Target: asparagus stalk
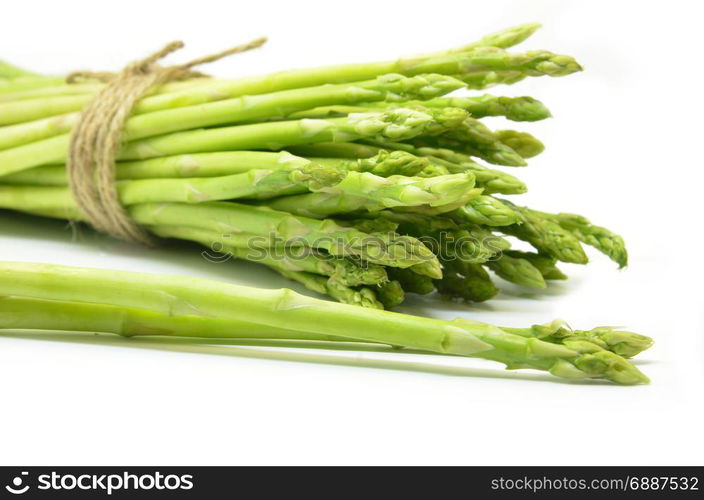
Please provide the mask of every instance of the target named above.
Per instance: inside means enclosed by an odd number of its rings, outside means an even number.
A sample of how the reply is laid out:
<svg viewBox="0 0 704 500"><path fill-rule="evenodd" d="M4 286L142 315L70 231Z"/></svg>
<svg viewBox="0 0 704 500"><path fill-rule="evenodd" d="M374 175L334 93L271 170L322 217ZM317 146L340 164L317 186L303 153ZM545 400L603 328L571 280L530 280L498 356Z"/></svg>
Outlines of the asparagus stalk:
<svg viewBox="0 0 704 500"><path fill-rule="evenodd" d="M422 101L411 101L406 104L412 106L438 107L442 108L453 107L466 110L473 118L482 118L488 116L502 116L513 121L539 121L552 116L543 103L531 97L509 97L486 94L481 96L445 97L434 98ZM346 114L358 112L368 112L389 107L391 103L382 101L369 103L323 106L304 111L294 113L291 117L300 118L314 118Z"/></svg>
<svg viewBox="0 0 704 500"><path fill-rule="evenodd" d="M483 194L492 194L496 193L507 194L521 194L527 191L526 185L515 177L502 171L488 168L474 161L470 156L455 152L449 149L432 147L417 147L407 143L387 142L379 145L391 150L401 150L430 160L433 167L444 167L445 175L451 173L470 172L475 175L476 185L484 189Z"/></svg>
<svg viewBox="0 0 704 500"><path fill-rule="evenodd" d="M328 295L343 304L348 304L361 307L375 309L384 309L384 304L378 300L377 295L371 288L363 287L356 289L347 286L332 278L330 279L314 274L301 271L297 271L277 268L276 270L282 275L305 286L306 288L322 295Z"/></svg>
<svg viewBox="0 0 704 500"><path fill-rule="evenodd" d="M427 146L453 149L459 152L475 156L493 164L509 166L525 166L526 162L520 155L509 146L505 144L487 127L476 119L467 118L460 127L456 127L441 135L433 137L419 137L410 141L413 145L421 147Z"/></svg>
<svg viewBox="0 0 704 500"><path fill-rule="evenodd" d="M320 218L336 214L379 211L387 208L410 207L443 207L465 201L468 194L473 194L474 178L472 174L459 174L429 178L394 176L384 178L368 173L349 172L345 178L337 184L319 189L319 192L278 198L267 201L267 206L279 210L309 217Z"/></svg>
<svg viewBox="0 0 704 500"><path fill-rule="evenodd" d="M538 23L525 23L520 25L514 26L485 36L480 40L453 50L455 52L469 51L481 47L488 47L509 48L519 44L528 38L542 26Z"/></svg>
<svg viewBox="0 0 704 500"><path fill-rule="evenodd" d="M0 263L0 290L1 294L60 301L77 301L143 309L174 316L193 316L237 319L269 326L421 349L434 352L484 358L504 363L510 368L532 368L547 371L559 377L576 378L601 378L624 384L644 383L648 380L636 367L616 354L599 348L595 344L567 346L509 333L495 326L463 319L448 321L403 315L396 313L327 302L300 295L288 289L266 290L190 278L39 264Z"/></svg>
<svg viewBox="0 0 704 500"><path fill-rule="evenodd" d="M502 226L501 231L528 242L539 251L552 256L561 261L580 264L586 264L588 259L578 239L571 233L563 228L557 223L535 211L523 207L519 207L503 199L503 201L511 206L521 219L521 224Z"/></svg>
<svg viewBox="0 0 704 500"><path fill-rule="evenodd" d="M502 254L498 259L486 261L486 265L500 277L510 282L533 288L546 288L546 284L541 272L526 259L513 257L507 254Z"/></svg>
<svg viewBox="0 0 704 500"><path fill-rule="evenodd" d="M561 227L569 231L581 241L595 248L605 254L622 268L628 264L628 256L625 244L622 238L604 227L593 225L584 217L574 214L561 213L553 217Z"/></svg>
<svg viewBox="0 0 704 500"><path fill-rule="evenodd" d="M512 250L506 250L503 254L514 258L523 259L527 261L540 272L544 280L564 280L568 278L556 265L557 259L548 255L537 253Z"/></svg>
<svg viewBox="0 0 704 500"><path fill-rule="evenodd" d="M566 341L589 342L596 344L601 348L627 358L632 357L653 346L653 340L648 337L631 332L620 330L614 327L598 327L591 330L573 330L568 324L561 320L556 320L546 324L534 325L529 328L517 328L501 327L506 331L523 336L539 338L549 342L562 343Z"/></svg>
<svg viewBox="0 0 704 500"><path fill-rule="evenodd" d="M452 298L458 298L470 302L483 302L495 296L499 291L492 281L489 275L481 265L456 259L442 261L448 270L444 273L443 278L434 282L440 294Z"/></svg>
<svg viewBox="0 0 704 500"><path fill-rule="evenodd" d="M321 142L322 143L295 145L291 146L286 149L290 152L302 156L340 158L349 159L368 158L372 157L380 152L382 148L376 146L354 142L339 143Z"/></svg>
<svg viewBox="0 0 704 500"><path fill-rule="evenodd" d="M571 57L540 50L517 54L508 53L488 46L483 50L479 49L470 53L473 57L473 63L478 64L475 71L468 65L456 73L448 72L442 74L451 74L466 83L469 88L481 89L498 84L512 84L531 76L550 76L555 77L568 75L582 70L581 66ZM493 70L487 70L490 66Z"/></svg>
<svg viewBox="0 0 704 500"><path fill-rule="evenodd" d="M351 342L353 339L303 332L243 321L233 317L227 318L186 315L175 316L133 307L125 307L104 303L75 302L55 300L47 300L24 297L3 297L0 301L0 330L7 329L97 332L117 334L125 337L154 335L211 338L284 339Z"/></svg>
<svg viewBox="0 0 704 500"><path fill-rule="evenodd" d="M403 151L387 151L381 150L374 157L343 160L336 158L326 158L312 157L311 160L321 165L326 165L333 166L338 169L361 172L368 172L375 175L383 177L389 177L395 175L410 177L416 175L429 165L428 159L418 157Z"/></svg>
<svg viewBox="0 0 704 500"><path fill-rule="evenodd" d="M509 207L491 196L480 195L473 198L464 206L452 213L457 217L475 224L490 226L503 226L518 223L520 220L518 215Z"/></svg>
<svg viewBox="0 0 704 500"><path fill-rule="evenodd" d="M405 300L405 292L400 283L395 280L391 280L379 285L375 290L376 296L385 309L389 309L400 305ZM409 271L409 274L413 274L419 276L418 274Z"/></svg>
<svg viewBox="0 0 704 500"><path fill-rule="evenodd" d="M0 80L0 94L6 94L47 87L63 83L64 79L60 77L49 77L29 75L21 75L3 79Z"/></svg>
<svg viewBox="0 0 704 500"><path fill-rule="evenodd" d="M441 97L430 99L419 104L430 107L455 107L467 110L475 118L482 118L488 116L502 116L513 121L527 121L531 122L543 120L551 116L550 112L543 103L536 99L528 96L514 97L496 96L488 94L480 96L458 97Z"/></svg>
<svg viewBox="0 0 704 500"><path fill-rule="evenodd" d="M499 141L512 149L522 157L526 159L534 157L543 152L545 148L543 143L529 133L512 130L497 130L495 134Z"/></svg>
<svg viewBox="0 0 704 500"><path fill-rule="evenodd" d="M418 274L407 269L395 268L388 268L388 276L397 283L404 292L419 294L427 294L432 292L435 288L433 281L430 277Z"/></svg>

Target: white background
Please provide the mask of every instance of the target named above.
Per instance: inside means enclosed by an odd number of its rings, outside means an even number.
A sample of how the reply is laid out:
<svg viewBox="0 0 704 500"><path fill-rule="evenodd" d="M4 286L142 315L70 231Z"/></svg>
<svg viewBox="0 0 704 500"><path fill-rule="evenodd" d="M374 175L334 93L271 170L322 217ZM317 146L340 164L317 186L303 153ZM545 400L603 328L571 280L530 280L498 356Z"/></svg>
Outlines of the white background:
<svg viewBox="0 0 704 500"><path fill-rule="evenodd" d="M547 103L555 117L542 123L515 125L539 136L549 148L518 174L530 184L525 201L539 209L578 212L625 235L632 263L624 272L595 252L589 267L566 266L571 281L536 295L509 287L497 300L481 306L452 305L433 299L411 301L403 311L442 317L464 316L516 327L563 317L574 326L623 325L656 338L657 344L638 364L652 379L652 385L635 387L565 383L537 373L508 372L486 361L411 355L320 351L294 352L248 346L177 346L111 337L31 336L4 334L0 341L0 464L703 464L704 331L702 314L702 104L701 18L696 2L423 1L167 2L24 1L3 6L0 58L49 74L79 69L113 69L174 39L184 39L189 47L171 60L184 60L266 34L271 40L264 49L214 64L207 70L221 77L327 63L381 60L464 44L488 32L527 21L543 22L545 27L520 48L543 48L574 55L587 71L562 79L539 78L490 91L508 95L533 95ZM143 250L83 232L75 234L64 224L2 212L0 216L0 259L38 261L199 276L270 287L288 285L268 271L243 263L211 264L202 259L194 247Z"/></svg>

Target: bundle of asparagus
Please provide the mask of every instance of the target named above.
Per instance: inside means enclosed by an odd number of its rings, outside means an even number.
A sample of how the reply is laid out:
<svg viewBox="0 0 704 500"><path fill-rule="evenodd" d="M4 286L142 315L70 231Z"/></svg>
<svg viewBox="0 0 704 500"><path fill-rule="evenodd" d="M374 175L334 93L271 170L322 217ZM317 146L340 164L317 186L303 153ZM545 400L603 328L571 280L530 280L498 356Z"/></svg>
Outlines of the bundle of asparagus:
<svg viewBox="0 0 704 500"><path fill-rule="evenodd" d="M504 328L465 319L446 321L362 308L306 297L287 289L267 290L180 277L40 264L0 262L0 288L4 296L0 301L0 328L81 331L111 333L128 336L143 335L241 339L274 339L346 342L352 349L360 342L383 344L435 353L482 358L502 363L511 369L528 368L546 371L555 376L570 379L603 379L622 384L646 383L648 379L626 359L648 348L652 342L648 337L604 327L586 331L572 330L560 321L528 328Z"/></svg>
<svg viewBox="0 0 704 500"><path fill-rule="evenodd" d="M588 261L581 243L594 246L623 267L628 261L622 238L578 215L545 213L508 201L505 197L526 192L526 184L505 171L485 164L517 168L544 149L540 141L526 132L490 129L479 119L495 115L514 121L537 121L551 116L546 107L534 98L452 94L459 89L480 90L496 84L511 84L532 76L563 76L582 70L574 58L545 51L511 52L505 50L528 38L539 26L530 24L507 29L460 48L386 62L294 70L268 75L225 80L197 78L160 85L138 103L126 123L116 171L119 199L134 220L155 236L193 241L237 258L259 262L311 289L345 303L375 308L392 307L402 302L406 293L424 294L436 290L445 296L483 302L499 292L489 273L526 287L545 288L547 281L567 278L556 266L557 261L584 264ZM96 79L67 84L64 78L35 75L5 64L0 65L0 207L51 217L85 220L69 189L65 165L71 134L82 109L105 85ZM527 242L534 251L516 250L506 236Z"/></svg>

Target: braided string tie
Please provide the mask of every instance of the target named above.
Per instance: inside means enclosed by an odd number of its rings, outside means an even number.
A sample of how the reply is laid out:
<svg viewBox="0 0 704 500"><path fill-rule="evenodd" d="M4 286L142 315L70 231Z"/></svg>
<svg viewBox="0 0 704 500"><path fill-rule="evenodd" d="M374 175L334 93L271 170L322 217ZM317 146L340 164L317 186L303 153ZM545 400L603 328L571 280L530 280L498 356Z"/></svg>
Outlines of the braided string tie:
<svg viewBox="0 0 704 500"><path fill-rule="evenodd" d="M166 82L206 76L191 69L199 65L213 62L225 57L257 48L265 43L266 38L260 38L246 44L241 45L179 65L162 67L156 63L169 54L182 48L184 44L179 41L172 42L148 57L131 63L118 73L94 72L81 71L70 74L66 81L71 83L83 78L99 79L106 84L82 111L78 122L72 132L66 166L70 189L79 208L89 223L97 230L117 238L152 246L154 242L144 229L134 222L120 202L115 179L115 159L121 147L123 128L135 105L151 89Z"/></svg>

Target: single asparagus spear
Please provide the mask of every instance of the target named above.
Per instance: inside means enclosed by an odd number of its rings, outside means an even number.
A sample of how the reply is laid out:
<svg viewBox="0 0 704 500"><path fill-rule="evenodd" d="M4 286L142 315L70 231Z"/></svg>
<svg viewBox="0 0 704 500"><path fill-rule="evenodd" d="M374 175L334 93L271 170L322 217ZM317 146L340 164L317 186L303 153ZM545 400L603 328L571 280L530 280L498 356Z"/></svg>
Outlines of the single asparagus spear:
<svg viewBox="0 0 704 500"><path fill-rule="evenodd" d="M379 301L375 292L371 288L365 287L354 289L343 284L333 279L329 279L318 275L301 271L296 271L276 268L277 272L286 277L301 284L310 290L323 295L328 295L343 304L348 304L365 308L380 309L384 309L384 305Z"/></svg>
<svg viewBox="0 0 704 500"><path fill-rule="evenodd" d="M540 50L518 54L505 52L491 47L471 51L472 63L456 73L451 71L433 71L445 74L450 74L465 82L469 88L480 89L499 84L512 84L531 76L565 76L582 70L581 66L571 57ZM471 64L477 64L475 71Z"/></svg>
<svg viewBox="0 0 704 500"><path fill-rule="evenodd" d="M528 252L513 250L505 250L504 254L514 258L524 259L532 264L537 269L538 269L545 280L564 280L568 278L556 265L557 259L551 256L539 253Z"/></svg>
<svg viewBox="0 0 704 500"><path fill-rule="evenodd" d="M2 94L18 92L46 87L63 83L64 79L60 77L52 77L36 76L30 75L28 76L22 75L12 77L3 79L0 80L0 94Z"/></svg>
<svg viewBox="0 0 704 500"><path fill-rule="evenodd" d="M345 160L338 158L326 158L312 157L311 160L321 165L326 165L333 166L338 169L361 172L368 172L377 176L386 177L397 175L410 177L418 174L429 164L428 160L403 151L389 151L381 150L375 156L368 158L361 158Z"/></svg>
<svg viewBox="0 0 704 500"><path fill-rule="evenodd" d="M519 217L511 208L495 198L484 195L479 195L469 200L467 204L453 212L453 215L457 217L461 220L465 220L475 224L491 226L502 226L519 223Z"/></svg>
<svg viewBox="0 0 704 500"><path fill-rule="evenodd" d="M510 333L488 324L462 319L447 321L412 316L343 304L336 304L303 296L286 289L268 290L189 278L40 264L14 263L0 263L0 290L1 294L52 300L99 303L151 310L162 314L232 318L277 327L351 338L443 353L477 357L501 362L512 368L527 367L545 370L556 376L574 378L602 378L623 384L647 383L647 378L630 363L614 353L589 346L578 345L576 349Z"/></svg>
<svg viewBox="0 0 704 500"><path fill-rule="evenodd" d="M419 157L429 158L433 167L444 167L448 173L472 172L475 176L477 186L484 189L483 194L492 194L496 193L507 194L521 194L527 191L526 185L515 177L502 171L488 168L476 162L469 156L445 148L425 147L417 147L406 143L389 142L379 144L388 149L405 151Z"/></svg>
<svg viewBox="0 0 704 500"><path fill-rule="evenodd" d="M595 248L605 254L622 268L628 264L628 256L624 240L618 235L603 227L591 224L586 218L575 214L561 213L554 216L558 224L563 228L569 231L581 241Z"/></svg>
<svg viewBox="0 0 704 500"><path fill-rule="evenodd" d="M526 259L516 258L506 254L502 254L498 259L486 261L486 265L500 277L510 282L533 288L546 288L546 284L541 272Z"/></svg>
<svg viewBox="0 0 704 500"><path fill-rule="evenodd" d="M380 301L384 308L389 309L400 305L405 300L405 292L400 283L395 280L390 280L376 287L375 292L377 299ZM418 276L418 274L408 271L411 274Z"/></svg>
<svg viewBox="0 0 704 500"><path fill-rule="evenodd" d="M471 172L475 177L477 187L481 187L485 195L496 194L521 194L527 192L527 187L522 181L511 175L502 171L488 168L475 162L462 163L458 165L432 156L426 156L431 162L431 164L443 166L447 169L449 173L456 173L464 171Z"/></svg>
<svg viewBox="0 0 704 500"><path fill-rule="evenodd" d="M478 157L493 164L509 166L525 166L526 162L518 153L504 143L490 130L478 120L471 118L467 118L460 127L455 127L443 134L432 137L418 137L409 141L413 145L420 147L448 148L463 153Z"/></svg>
<svg viewBox="0 0 704 500"><path fill-rule="evenodd" d="M495 133L496 137L504 144L511 148L522 157L527 159L536 156L544 151L545 147L543 143L529 133L512 130L497 130Z"/></svg>
<svg viewBox="0 0 704 500"><path fill-rule="evenodd" d="M445 260L443 262L447 269L442 279L434 281L440 294L452 298L459 298L471 302L483 302L490 299L496 295L499 291L492 281L489 275L481 265L463 261L457 259Z"/></svg>
<svg viewBox="0 0 704 500"><path fill-rule="evenodd" d="M402 290L406 292L418 294L427 294L432 292L435 288L433 281L430 277L421 275L408 269L392 268L388 268L387 272L390 278L399 284Z"/></svg>
<svg viewBox="0 0 704 500"><path fill-rule="evenodd" d="M236 318L221 318L192 315L173 316L139 308L84 302L72 302L21 297L3 297L0 301L0 331L4 329L21 330L40 330L112 333L127 337L151 335L211 338L288 339L323 341L340 341L349 342L354 339L303 332L243 321Z"/></svg>
<svg viewBox="0 0 704 500"><path fill-rule="evenodd" d="M521 218L521 224L502 226L500 231L528 242L539 251L555 257L560 261L581 264L586 264L588 259L578 239L571 233L563 228L557 223L535 211L523 207L519 207L503 199L504 203L508 203Z"/></svg>
<svg viewBox="0 0 704 500"><path fill-rule="evenodd" d="M480 118L488 116L502 116L513 121L538 121L551 117L550 113L543 103L536 99L528 96L515 97L495 96L488 94L480 96L458 97L440 97L423 101L422 104L429 107L456 107L467 110L474 118Z"/></svg>
<svg viewBox="0 0 704 500"><path fill-rule="evenodd" d="M545 341L565 344L566 341L585 341L593 343L604 349L615 353L623 357L630 358L653 346L653 340L649 337L611 327L598 327L591 330L573 330L568 324L561 320L556 320L546 324L534 325L529 328L514 328L502 327L502 329L518 335L535 337Z"/></svg>
<svg viewBox="0 0 704 500"><path fill-rule="evenodd" d="M502 116L514 121L537 121L545 119L551 116L549 111L543 103L531 97L515 97L495 96L487 94L481 96L459 97L441 97L420 101L409 101L404 104L410 106L441 107L439 108L452 107L466 110L473 118L480 118L488 116ZM297 112L289 116L293 118L320 118L343 115L360 112L371 112L392 106L393 102L381 101L356 104L341 104L317 107L313 109Z"/></svg>
<svg viewBox="0 0 704 500"><path fill-rule="evenodd" d="M485 36L478 41L452 50L454 52L470 51L479 47L488 47L509 48L519 44L531 36L542 25L538 23L525 23L520 25L514 26Z"/></svg>
<svg viewBox="0 0 704 500"><path fill-rule="evenodd" d="M282 197L266 201L267 206L279 210L311 217L320 218L335 214L342 214L354 212L373 212L388 208L429 206L430 207L444 207L464 200L468 193L472 193L474 178L472 174L458 174L428 178L395 176L384 178L368 173L349 172L345 178L337 184L321 189L314 193Z"/></svg>
<svg viewBox="0 0 704 500"><path fill-rule="evenodd" d="M342 158L346 159L369 158L379 153L383 149L376 146L354 142L333 143L329 142L320 142L322 143L295 145L286 148L288 151L297 155L309 157L319 157Z"/></svg>

